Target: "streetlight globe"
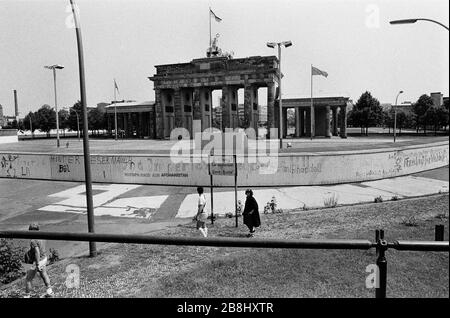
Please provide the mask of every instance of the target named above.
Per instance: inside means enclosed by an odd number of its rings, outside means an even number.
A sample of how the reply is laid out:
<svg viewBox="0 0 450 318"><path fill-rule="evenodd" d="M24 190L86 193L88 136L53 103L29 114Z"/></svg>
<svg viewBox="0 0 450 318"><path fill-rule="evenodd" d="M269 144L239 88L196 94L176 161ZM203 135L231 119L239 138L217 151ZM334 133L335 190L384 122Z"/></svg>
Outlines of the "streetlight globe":
<svg viewBox="0 0 450 318"><path fill-rule="evenodd" d="M281 43L286 47L292 46L292 42L290 41L285 41Z"/></svg>
<svg viewBox="0 0 450 318"><path fill-rule="evenodd" d="M271 48L275 48L275 47L277 44L273 42L267 42L267 44L266 45Z"/></svg>

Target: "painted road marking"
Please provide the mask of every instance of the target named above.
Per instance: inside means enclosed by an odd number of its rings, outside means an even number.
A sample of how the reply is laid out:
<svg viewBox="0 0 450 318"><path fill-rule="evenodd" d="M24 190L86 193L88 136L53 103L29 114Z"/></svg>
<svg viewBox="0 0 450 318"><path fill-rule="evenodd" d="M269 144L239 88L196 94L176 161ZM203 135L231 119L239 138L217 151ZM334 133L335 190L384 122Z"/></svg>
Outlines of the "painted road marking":
<svg viewBox="0 0 450 318"><path fill-rule="evenodd" d="M121 198L114 200L117 197L129 191L139 187L142 185L118 184L110 184L106 185L100 184L93 184L92 187L94 193L93 197L94 211L94 215L98 216L105 215L125 217L140 217L149 218L160 206L167 198L167 195L160 196L138 197ZM48 196L66 199L38 209L42 211L59 212L86 213L85 185L81 185Z"/></svg>

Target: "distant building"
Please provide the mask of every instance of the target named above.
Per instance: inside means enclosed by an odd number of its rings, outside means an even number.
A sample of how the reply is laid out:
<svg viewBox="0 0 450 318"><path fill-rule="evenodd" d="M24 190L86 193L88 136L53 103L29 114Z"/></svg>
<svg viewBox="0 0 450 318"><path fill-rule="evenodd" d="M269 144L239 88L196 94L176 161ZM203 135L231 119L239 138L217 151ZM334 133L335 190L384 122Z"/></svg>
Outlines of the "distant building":
<svg viewBox="0 0 450 318"><path fill-rule="evenodd" d="M435 107L439 107L443 105L443 94L440 92L432 92L434 93L430 93L430 96L433 101L433 106Z"/></svg>
<svg viewBox="0 0 450 318"><path fill-rule="evenodd" d="M8 126L12 124L13 124L14 121L16 121L16 116L3 116L4 122L4 126Z"/></svg>
<svg viewBox="0 0 450 318"><path fill-rule="evenodd" d="M101 111L101 112L105 112L106 110L106 108L105 110L106 106L110 105L109 103L101 102L102 103L97 103L97 109Z"/></svg>
<svg viewBox="0 0 450 318"><path fill-rule="evenodd" d="M115 127L116 113L117 115L117 125L118 135L129 138L155 138L155 102L151 101L144 102L126 101L127 102L112 103L105 107L107 118L107 123L108 131L111 135L115 135Z"/></svg>
<svg viewBox="0 0 450 318"><path fill-rule="evenodd" d="M1 104L0 105L0 128L4 126L5 126L5 120L3 114L3 108Z"/></svg>

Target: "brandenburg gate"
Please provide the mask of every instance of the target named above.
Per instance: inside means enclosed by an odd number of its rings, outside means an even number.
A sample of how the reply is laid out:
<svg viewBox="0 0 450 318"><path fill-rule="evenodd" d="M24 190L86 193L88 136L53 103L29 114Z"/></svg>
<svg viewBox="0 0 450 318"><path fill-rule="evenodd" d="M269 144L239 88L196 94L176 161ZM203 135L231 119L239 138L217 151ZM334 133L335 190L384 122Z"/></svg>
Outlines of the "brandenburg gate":
<svg viewBox="0 0 450 318"><path fill-rule="evenodd" d="M213 56L211 57L195 59L188 63L168 64L155 66L156 74L148 79L154 82L155 98L154 115L155 121L154 134L157 139L169 138L173 129L181 127L187 129L192 137L193 133L203 131L212 126L213 109L212 104L212 90L222 90L222 96L220 103L222 115L221 129L232 128L239 128L239 112L238 90L244 88L244 120L240 128L252 128L258 131L259 114L258 109L258 88L267 87L267 129L279 127L279 115L277 89L279 76L278 71L278 59L274 56L256 56L244 58L232 58L225 56ZM340 136L345 139L346 109L348 98L338 97L336 98L314 98L313 103L314 111L312 121L311 114L310 99L297 99L283 100L283 127L287 126L286 110L291 107L296 110L296 129L295 137L308 136L321 136L330 137L338 134L337 109L340 108ZM283 128L283 136L287 134L287 130Z"/></svg>

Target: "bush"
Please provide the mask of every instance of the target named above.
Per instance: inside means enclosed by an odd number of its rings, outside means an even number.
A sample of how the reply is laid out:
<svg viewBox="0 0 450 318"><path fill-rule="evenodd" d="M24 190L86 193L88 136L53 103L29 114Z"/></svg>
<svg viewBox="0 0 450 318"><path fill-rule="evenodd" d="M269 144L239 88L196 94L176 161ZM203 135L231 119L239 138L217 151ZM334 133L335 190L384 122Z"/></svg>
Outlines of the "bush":
<svg viewBox="0 0 450 318"><path fill-rule="evenodd" d="M51 248L49 249L50 255L48 257L49 264L52 264L60 260L59 253L56 249Z"/></svg>
<svg viewBox="0 0 450 318"><path fill-rule="evenodd" d="M226 212L225 215L225 217L230 218L234 217L234 213L230 212Z"/></svg>
<svg viewBox="0 0 450 318"><path fill-rule="evenodd" d="M337 206L338 202L338 198L336 194L334 192L333 195L328 197L324 199L324 206L328 208L333 208Z"/></svg>
<svg viewBox="0 0 450 318"><path fill-rule="evenodd" d="M401 223L406 226L410 226L414 227L418 226L418 223L414 216L411 216L411 217L403 219L403 221Z"/></svg>
<svg viewBox="0 0 450 318"><path fill-rule="evenodd" d="M379 196L375 198L374 201L375 203L379 203L383 202L383 198L380 196Z"/></svg>
<svg viewBox="0 0 450 318"><path fill-rule="evenodd" d="M0 281L2 284L6 284L24 275L24 271L22 269L22 260L25 252L24 248L14 244L12 239L0 239Z"/></svg>

